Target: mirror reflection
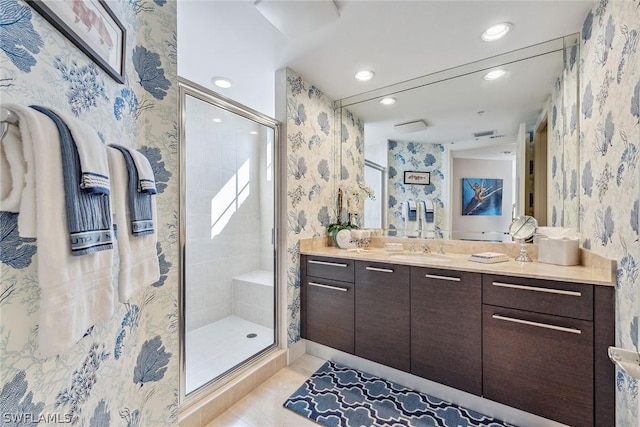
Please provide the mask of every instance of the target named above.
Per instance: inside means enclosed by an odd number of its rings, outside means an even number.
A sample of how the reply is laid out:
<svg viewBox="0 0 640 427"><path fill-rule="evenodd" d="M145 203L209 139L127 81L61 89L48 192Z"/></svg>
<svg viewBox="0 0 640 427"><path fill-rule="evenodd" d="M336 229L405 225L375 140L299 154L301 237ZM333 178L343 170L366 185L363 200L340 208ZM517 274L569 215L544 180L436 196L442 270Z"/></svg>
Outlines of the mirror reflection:
<svg viewBox="0 0 640 427"><path fill-rule="evenodd" d="M363 123L364 155L367 165L354 165L358 158L346 149L341 154L343 180L354 179L352 167L364 167L364 180L369 187L378 189L376 201L367 201L362 227L386 229L392 235L413 237L511 241L508 230L513 218L524 214L535 216L540 225L578 227L579 134L577 110L578 90L577 35L571 35L373 91L340 100L337 104L342 118L342 138L356 123ZM385 106L380 100L393 97L395 104ZM500 78L490 79L497 70L504 72Z"/></svg>

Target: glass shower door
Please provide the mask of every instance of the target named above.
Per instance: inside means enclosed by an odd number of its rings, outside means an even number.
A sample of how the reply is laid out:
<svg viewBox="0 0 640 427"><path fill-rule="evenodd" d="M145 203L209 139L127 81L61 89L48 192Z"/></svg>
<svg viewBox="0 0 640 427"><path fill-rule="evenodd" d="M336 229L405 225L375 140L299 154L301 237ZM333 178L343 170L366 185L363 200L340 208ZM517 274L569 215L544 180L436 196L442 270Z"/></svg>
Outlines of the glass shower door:
<svg viewBox="0 0 640 427"><path fill-rule="evenodd" d="M182 205L181 210L183 261L183 343L184 391L186 395L233 372L276 345L276 288L274 231L275 227L275 174L274 165L277 122L194 85L182 82L181 87L182 126L181 131Z"/></svg>

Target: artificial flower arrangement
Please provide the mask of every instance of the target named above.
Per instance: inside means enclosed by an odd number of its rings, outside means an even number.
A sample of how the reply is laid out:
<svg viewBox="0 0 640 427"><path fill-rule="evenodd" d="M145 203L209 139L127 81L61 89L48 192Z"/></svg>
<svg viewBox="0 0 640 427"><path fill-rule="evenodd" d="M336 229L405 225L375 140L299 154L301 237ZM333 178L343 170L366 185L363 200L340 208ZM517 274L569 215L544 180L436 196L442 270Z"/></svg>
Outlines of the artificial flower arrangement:
<svg viewBox="0 0 640 427"><path fill-rule="evenodd" d="M329 224L327 228L328 233L333 236L339 231L343 229L358 229L357 218L360 213L364 211L364 202L366 198L375 200L375 194L373 190L362 181L357 181L355 186L346 187L338 189L337 208L337 212L336 216L338 220L336 223Z"/></svg>

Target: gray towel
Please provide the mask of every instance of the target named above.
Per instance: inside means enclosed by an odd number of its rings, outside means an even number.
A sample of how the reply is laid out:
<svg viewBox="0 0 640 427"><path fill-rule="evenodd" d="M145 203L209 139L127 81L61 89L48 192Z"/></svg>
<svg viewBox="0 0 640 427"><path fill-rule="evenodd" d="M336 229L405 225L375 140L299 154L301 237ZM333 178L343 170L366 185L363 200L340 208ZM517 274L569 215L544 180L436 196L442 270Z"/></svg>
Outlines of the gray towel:
<svg viewBox="0 0 640 427"><path fill-rule="evenodd" d="M70 234L71 250L72 255L78 256L105 250L113 249L113 238L110 207L110 199L108 195L84 190L80 188L82 176L78 151L74 140L69 129L60 117L47 108L32 105L31 108L44 114L50 118L56 126L59 134L62 159L62 165L68 228Z"/></svg>
<svg viewBox="0 0 640 427"><path fill-rule="evenodd" d="M154 233L152 196L155 192L155 181L153 187L153 194L149 188L145 191L139 191L139 175L132 155L129 148L112 144L111 147L120 151L124 158L128 172L128 191L129 209L131 224L131 234L135 236L145 235Z"/></svg>

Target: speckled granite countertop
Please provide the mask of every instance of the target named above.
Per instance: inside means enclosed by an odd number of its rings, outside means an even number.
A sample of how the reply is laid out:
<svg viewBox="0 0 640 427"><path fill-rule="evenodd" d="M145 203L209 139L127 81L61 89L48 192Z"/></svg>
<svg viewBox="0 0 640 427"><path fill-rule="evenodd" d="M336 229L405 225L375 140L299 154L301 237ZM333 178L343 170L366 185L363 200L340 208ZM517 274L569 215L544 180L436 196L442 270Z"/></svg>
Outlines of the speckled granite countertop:
<svg viewBox="0 0 640 427"><path fill-rule="evenodd" d="M526 263L515 262L514 258L519 254L520 245L512 243L492 243L445 240L400 239L388 238L373 238L368 250L347 250L330 246L330 238L314 238L300 240L300 254L322 256L435 268L446 270L473 272L560 281L609 286L615 286L616 261L602 257L584 249L580 249L581 266L564 266L537 262L537 245L527 245L527 251L534 261ZM487 264L468 261L469 254L487 251L505 253L510 259L506 262ZM409 260L399 254L420 254L423 242L428 245L432 253L426 256L433 255L434 261L423 261ZM406 249L401 252L389 252L384 249L384 242L402 242ZM441 243L443 247L444 255L436 254ZM417 252L412 252L408 249L413 242Z"/></svg>

